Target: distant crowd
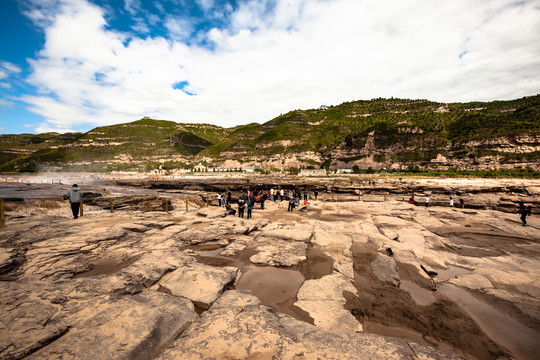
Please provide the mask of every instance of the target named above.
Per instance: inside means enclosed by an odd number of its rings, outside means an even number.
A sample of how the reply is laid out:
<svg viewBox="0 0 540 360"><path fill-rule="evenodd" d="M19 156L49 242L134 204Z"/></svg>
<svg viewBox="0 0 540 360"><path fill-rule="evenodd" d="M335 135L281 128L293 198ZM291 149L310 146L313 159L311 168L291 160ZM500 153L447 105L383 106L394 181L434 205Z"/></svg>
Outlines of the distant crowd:
<svg viewBox="0 0 540 360"><path fill-rule="evenodd" d="M217 194L218 206L225 207L229 214L233 215L237 212L239 217L244 218L245 209L247 208L247 219L252 219L252 211L256 203L260 204L260 209L265 210L265 201L277 202L288 201L288 211L292 212L296 208L302 206L301 210L306 211L310 204L309 199L309 192L307 188L300 188L282 189L284 188L257 189L251 190L248 188L242 190L237 201L237 210L232 208L232 191L221 192ZM314 189L313 194L315 201L318 197L318 191Z"/></svg>

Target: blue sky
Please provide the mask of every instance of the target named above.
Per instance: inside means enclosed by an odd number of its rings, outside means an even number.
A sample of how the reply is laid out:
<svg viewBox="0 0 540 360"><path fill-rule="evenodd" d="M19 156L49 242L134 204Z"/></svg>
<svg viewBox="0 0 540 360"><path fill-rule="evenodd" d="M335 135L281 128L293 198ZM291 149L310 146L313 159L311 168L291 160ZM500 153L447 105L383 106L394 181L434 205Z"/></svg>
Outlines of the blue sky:
<svg viewBox="0 0 540 360"><path fill-rule="evenodd" d="M227 127L254 122L262 123L290 110L312 108L355 100L383 97L422 98L443 102L511 99L540 93L540 1L464 0L159 0L1 0L0 9L0 133L24 133L88 131L97 126L129 122L145 116L178 122L209 123Z"/></svg>

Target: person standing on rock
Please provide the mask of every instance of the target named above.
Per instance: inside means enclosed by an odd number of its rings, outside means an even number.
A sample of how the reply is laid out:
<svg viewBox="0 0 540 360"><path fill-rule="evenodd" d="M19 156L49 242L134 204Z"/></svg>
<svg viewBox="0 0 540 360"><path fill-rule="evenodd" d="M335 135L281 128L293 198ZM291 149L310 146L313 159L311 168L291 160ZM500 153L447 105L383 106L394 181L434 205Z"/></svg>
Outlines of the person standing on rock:
<svg viewBox="0 0 540 360"><path fill-rule="evenodd" d="M414 194L412 195L411 196L409 200L410 205L411 204L415 204L415 201Z"/></svg>
<svg viewBox="0 0 540 360"><path fill-rule="evenodd" d="M221 193L218 193L217 197L218 201L218 207L221 207L222 206L222 202Z"/></svg>
<svg viewBox="0 0 540 360"><path fill-rule="evenodd" d="M273 202L274 202L274 190L272 187L270 190L270 201Z"/></svg>
<svg viewBox="0 0 540 360"><path fill-rule="evenodd" d="M251 219L252 217L252 211L254 206L254 202L252 198L250 197L248 197L247 210L247 219Z"/></svg>
<svg viewBox="0 0 540 360"><path fill-rule="evenodd" d="M79 210L81 202L81 199L83 195L82 191L79 189L77 184L73 184L73 186L68 192L67 196L70 203L74 219L77 219L79 215Z"/></svg>
<svg viewBox="0 0 540 360"><path fill-rule="evenodd" d="M308 191L306 187L304 190L304 201L307 201L308 199Z"/></svg>
<svg viewBox="0 0 540 360"><path fill-rule="evenodd" d="M289 199L288 207L288 211L293 212L293 211L295 204L294 199L295 198L291 197Z"/></svg>
<svg viewBox="0 0 540 360"><path fill-rule="evenodd" d="M245 217L244 216L245 200L244 199L243 193L242 195L238 201L238 216L241 218Z"/></svg>
<svg viewBox="0 0 540 360"><path fill-rule="evenodd" d="M428 207L429 205L429 196L427 195L425 195L425 206Z"/></svg>
<svg viewBox="0 0 540 360"><path fill-rule="evenodd" d="M227 195L227 201L230 205L232 202L232 193L229 189Z"/></svg>
<svg viewBox="0 0 540 360"><path fill-rule="evenodd" d="M523 202L519 202L520 209L518 210L518 214L522 214L520 216L520 218L522 222L522 226L526 226L527 224L526 219L527 215L531 215L531 211L530 208L525 206Z"/></svg>
<svg viewBox="0 0 540 360"><path fill-rule="evenodd" d="M313 192L314 194L315 200L317 200L318 194L318 190L315 189Z"/></svg>
<svg viewBox="0 0 540 360"><path fill-rule="evenodd" d="M280 189L280 201L283 201L284 199L284 190L282 189Z"/></svg>
<svg viewBox="0 0 540 360"><path fill-rule="evenodd" d="M267 200L267 196L266 192L263 192L260 196L260 208L264 210L265 208L265 201Z"/></svg>
<svg viewBox="0 0 540 360"><path fill-rule="evenodd" d="M449 204L450 207L454 207L454 201L452 197L450 197Z"/></svg>

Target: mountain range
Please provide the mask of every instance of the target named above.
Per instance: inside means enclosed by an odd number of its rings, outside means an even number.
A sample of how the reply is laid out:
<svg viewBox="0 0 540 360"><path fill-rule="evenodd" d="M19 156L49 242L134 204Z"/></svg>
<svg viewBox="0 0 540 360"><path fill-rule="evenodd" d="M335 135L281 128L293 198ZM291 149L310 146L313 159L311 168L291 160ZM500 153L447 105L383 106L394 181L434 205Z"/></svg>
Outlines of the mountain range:
<svg viewBox="0 0 540 360"><path fill-rule="evenodd" d="M322 106L317 109L291 111L262 124L254 123L227 128L208 124L191 124L145 118L130 123L98 127L86 133L0 135L0 172L72 171L149 171L153 169L193 168L196 164L234 168L250 165L259 165L266 170L318 168L469 170L530 168L540 171L540 94L507 101L456 103L442 103L425 100L382 98L349 102L334 106Z"/></svg>

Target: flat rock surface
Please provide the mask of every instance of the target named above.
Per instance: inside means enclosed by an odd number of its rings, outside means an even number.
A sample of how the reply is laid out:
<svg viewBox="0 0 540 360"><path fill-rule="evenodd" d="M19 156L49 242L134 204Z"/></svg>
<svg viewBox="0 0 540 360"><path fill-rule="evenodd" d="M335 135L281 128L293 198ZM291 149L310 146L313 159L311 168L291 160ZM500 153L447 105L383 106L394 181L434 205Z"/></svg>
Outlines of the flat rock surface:
<svg viewBox="0 0 540 360"><path fill-rule="evenodd" d="M494 197L475 195L476 186L459 187L476 208L450 208L446 206L415 206L395 198L360 201L357 194L346 201L332 202L329 193L320 192L322 200L312 201L309 210L288 212L281 202L266 202L264 211L256 207L251 220L228 216L224 208L204 207L206 194L174 192L175 201L190 199L188 212L180 205L169 211L143 211L145 205L135 203L163 196L144 188L144 197L113 213L92 211L73 221L66 203L31 214L19 209L7 215L6 228L0 231L0 359L247 359L361 359L455 359L536 359L540 357L540 224L537 214L527 218L528 226L522 226L515 206L518 199L537 204L537 189L496 196L512 212L489 207ZM426 190L434 184L419 181L416 186ZM441 182L434 191L444 191ZM433 270L431 277L422 267Z"/></svg>

